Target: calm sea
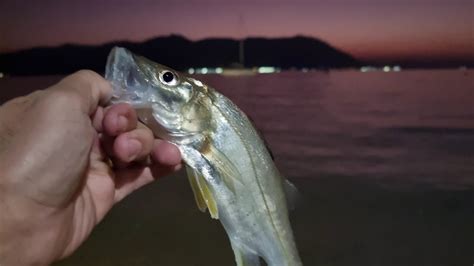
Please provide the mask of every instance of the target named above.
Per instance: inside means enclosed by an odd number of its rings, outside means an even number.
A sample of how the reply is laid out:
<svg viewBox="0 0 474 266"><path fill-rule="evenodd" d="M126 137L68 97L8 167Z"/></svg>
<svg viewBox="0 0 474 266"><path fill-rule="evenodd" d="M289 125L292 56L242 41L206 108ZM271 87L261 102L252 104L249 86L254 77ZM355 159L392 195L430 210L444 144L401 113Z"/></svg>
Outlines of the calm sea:
<svg viewBox="0 0 474 266"><path fill-rule="evenodd" d="M410 71L397 73L371 73L349 72L309 73L286 73L233 78L211 77L202 77L232 99L250 115L269 143L282 169L288 177L317 178L329 175L357 176L380 184L405 186L418 185L474 188L474 72L452 71Z"/></svg>
<svg viewBox="0 0 474 266"><path fill-rule="evenodd" d="M307 72L286 72L268 75L229 77L209 75L197 77L220 91L236 102L253 120L266 139L283 174L295 183L302 195L301 201L291 217L301 255L306 265L473 265L474 258L474 70L454 70L418 71L360 73L355 71ZM78 252L59 265L233 265L232 253L224 233L217 221L211 221L208 216L197 211L183 173L179 173L175 176L155 183L116 207ZM59 77L0 78L0 101L56 82Z"/></svg>

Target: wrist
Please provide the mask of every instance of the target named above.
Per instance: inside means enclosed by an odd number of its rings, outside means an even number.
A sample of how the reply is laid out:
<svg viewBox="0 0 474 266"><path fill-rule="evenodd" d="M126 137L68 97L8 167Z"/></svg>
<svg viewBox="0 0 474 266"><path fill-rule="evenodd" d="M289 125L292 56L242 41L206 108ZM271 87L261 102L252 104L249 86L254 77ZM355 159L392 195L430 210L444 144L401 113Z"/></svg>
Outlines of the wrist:
<svg viewBox="0 0 474 266"><path fill-rule="evenodd" d="M46 219L38 214L37 208L31 206L32 202L27 199L22 198L8 190L0 184L0 266L19 265L48 265L53 262L56 258L53 246L58 242L52 238L51 227L45 223Z"/></svg>

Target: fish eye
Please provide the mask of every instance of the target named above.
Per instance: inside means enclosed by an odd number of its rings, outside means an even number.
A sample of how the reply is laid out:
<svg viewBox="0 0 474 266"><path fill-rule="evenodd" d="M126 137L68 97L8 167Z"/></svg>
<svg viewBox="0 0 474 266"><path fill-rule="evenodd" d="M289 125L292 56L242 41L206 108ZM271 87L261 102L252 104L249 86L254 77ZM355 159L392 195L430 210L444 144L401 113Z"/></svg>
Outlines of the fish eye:
<svg viewBox="0 0 474 266"><path fill-rule="evenodd" d="M168 85L173 86L177 84L177 80L175 75L171 72L170 71L166 71L162 73L161 73L159 77L161 81L162 82Z"/></svg>
<svg viewBox="0 0 474 266"><path fill-rule="evenodd" d="M172 81L174 79L174 75L170 72L168 71L164 73L163 76L163 80L168 83Z"/></svg>

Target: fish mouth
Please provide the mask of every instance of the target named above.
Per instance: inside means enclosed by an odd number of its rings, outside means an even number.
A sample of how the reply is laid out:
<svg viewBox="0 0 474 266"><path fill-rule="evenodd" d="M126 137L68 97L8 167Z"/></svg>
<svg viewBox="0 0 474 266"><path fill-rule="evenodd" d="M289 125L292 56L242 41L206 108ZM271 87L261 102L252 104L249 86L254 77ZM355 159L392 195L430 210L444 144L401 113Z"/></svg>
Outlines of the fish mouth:
<svg viewBox="0 0 474 266"><path fill-rule="evenodd" d="M124 103L128 103L136 110L139 121L149 127L153 132L155 136L165 139L169 138L167 129L163 125L168 124L160 116L155 114L154 110L164 110L163 102L157 99L153 92L155 90L148 80L140 67L139 63L141 59L125 48L118 47L114 47L109 54L106 65L105 78L112 84L113 92L110 104Z"/></svg>
<svg viewBox="0 0 474 266"><path fill-rule="evenodd" d="M120 47L114 47L109 54L107 61L105 75L105 79L111 83L113 90L111 101L112 104L123 102L129 103L136 108L151 105L146 96L148 89L146 85L146 82L136 62L136 58L131 52L124 48Z"/></svg>

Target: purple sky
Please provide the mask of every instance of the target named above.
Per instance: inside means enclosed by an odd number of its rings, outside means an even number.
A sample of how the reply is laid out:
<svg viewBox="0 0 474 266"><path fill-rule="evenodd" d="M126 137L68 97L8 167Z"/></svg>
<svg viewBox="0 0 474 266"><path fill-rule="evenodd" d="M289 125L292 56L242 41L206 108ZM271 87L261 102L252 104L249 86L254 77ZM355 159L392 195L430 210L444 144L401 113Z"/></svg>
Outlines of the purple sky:
<svg viewBox="0 0 474 266"><path fill-rule="evenodd" d="M428 59L432 58L461 59L468 57L474 60L474 9L472 0L273 0L201 0L116 0L84 0L80 1L52 0L0 0L0 52L10 51L37 46L51 46L67 43L97 44L119 39L124 40L141 41L155 36L177 33L192 39L199 39L209 37L223 37L264 36L271 37L301 34L320 38L362 59L404 59L409 58Z"/></svg>

